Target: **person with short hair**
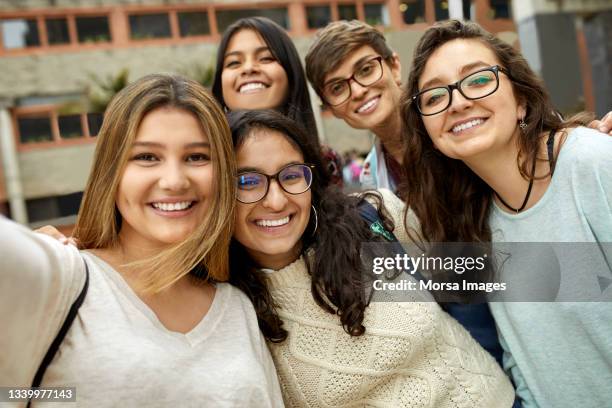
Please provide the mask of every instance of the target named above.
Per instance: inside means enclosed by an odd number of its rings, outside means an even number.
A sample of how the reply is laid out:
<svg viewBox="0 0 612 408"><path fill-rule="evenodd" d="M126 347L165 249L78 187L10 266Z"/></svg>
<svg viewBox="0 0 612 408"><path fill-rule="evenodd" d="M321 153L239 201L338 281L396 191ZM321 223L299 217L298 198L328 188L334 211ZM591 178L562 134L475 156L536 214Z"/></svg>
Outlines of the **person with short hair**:
<svg viewBox="0 0 612 408"><path fill-rule="evenodd" d="M365 159L360 179L363 188L387 188L395 192L401 178L401 165L403 150L400 128L401 122L398 109L401 93L401 64L398 56L388 45L382 33L365 23L356 20L334 22L318 31L315 39L306 56L306 71L308 79L324 104L328 106L333 114L354 128L371 130L376 136L375 144Z"/></svg>

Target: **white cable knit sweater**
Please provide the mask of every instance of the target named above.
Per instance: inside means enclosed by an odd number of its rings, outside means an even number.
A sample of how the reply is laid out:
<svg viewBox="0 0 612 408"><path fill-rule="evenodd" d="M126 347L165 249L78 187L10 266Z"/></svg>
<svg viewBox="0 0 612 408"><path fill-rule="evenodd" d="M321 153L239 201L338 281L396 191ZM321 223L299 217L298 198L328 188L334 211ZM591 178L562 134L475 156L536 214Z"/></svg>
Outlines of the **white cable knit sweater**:
<svg viewBox="0 0 612 408"><path fill-rule="evenodd" d="M310 281L304 260L300 258L285 268L267 275L272 295L279 307L279 313L289 333L288 339L280 344L269 343L279 376L285 404L289 407L487 407L510 407L514 399L513 387L493 358L477 344L464 328L433 302L372 302L366 311L364 324L367 330L363 336L352 337L344 331L337 316L327 313L316 304L311 294ZM388 190L381 190L385 205L396 226L395 234L400 241L406 237L402 222L403 203Z"/></svg>

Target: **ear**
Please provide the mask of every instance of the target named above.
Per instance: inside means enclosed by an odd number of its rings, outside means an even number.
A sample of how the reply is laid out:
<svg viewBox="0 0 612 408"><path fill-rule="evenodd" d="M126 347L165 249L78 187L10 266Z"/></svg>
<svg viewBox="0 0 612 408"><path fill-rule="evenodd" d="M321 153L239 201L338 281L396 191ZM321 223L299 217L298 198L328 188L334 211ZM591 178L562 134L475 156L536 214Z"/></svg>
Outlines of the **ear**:
<svg viewBox="0 0 612 408"><path fill-rule="evenodd" d="M517 96L517 105L518 103L517 110L517 122L523 119L525 119L526 115L527 107L527 102L525 98L521 96Z"/></svg>
<svg viewBox="0 0 612 408"><path fill-rule="evenodd" d="M399 56L396 52L393 52L391 59L390 68L393 79L400 88L402 84L401 75L401 64Z"/></svg>

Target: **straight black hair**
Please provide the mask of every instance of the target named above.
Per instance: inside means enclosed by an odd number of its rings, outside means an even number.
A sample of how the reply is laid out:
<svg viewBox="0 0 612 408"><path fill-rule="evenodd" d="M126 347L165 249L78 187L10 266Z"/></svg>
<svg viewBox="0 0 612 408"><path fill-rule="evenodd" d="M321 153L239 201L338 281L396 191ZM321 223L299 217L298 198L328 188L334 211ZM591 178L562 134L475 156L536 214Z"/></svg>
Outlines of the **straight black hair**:
<svg viewBox="0 0 612 408"><path fill-rule="evenodd" d="M299 55L293 43L284 29L273 21L264 17L246 17L238 20L228 27L223 34L217 53L217 59L216 68L212 90L215 97L222 105L227 108L224 100L221 79L225 54L229 43L234 34L242 30L252 30L258 33L283 68L288 78L289 93L286 101L278 110L283 114L292 119L303 127L307 135L320 152L320 146L313 112L304 71Z"/></svg>

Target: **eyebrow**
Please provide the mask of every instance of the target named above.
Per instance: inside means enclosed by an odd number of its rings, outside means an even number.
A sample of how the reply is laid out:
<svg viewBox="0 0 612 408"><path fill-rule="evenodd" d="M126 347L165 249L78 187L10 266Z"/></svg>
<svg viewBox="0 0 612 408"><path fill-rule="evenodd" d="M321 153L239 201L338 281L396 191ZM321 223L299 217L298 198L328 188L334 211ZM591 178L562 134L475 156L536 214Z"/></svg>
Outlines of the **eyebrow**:
<svg viewBox="0 0 612 408"><path fill-rule="evenodd" d="M357 67L358 67L364 63L365 61L376 57L376 55L374 54L370 54L364 56L356 61L355 62L352 67L352 70L351 75L353 74ZM332 78L327 81L322 85L325 86L331 83L335 82L339 80L344 80L348 78L338 76L333 78Z"/></svg>
<svg viewBox="0 0 612 408"><path fill-rule="evenodd" d="M163 144L155 142L137 141L135 141L132 146L133 147L142 147L159 148L163 148L164 146ZM197 147L210 148L210 145L211 146L209 142L191 142L193 143L188 143L184 145L184 147L189 148L199 148Z"/></svg>
<svg viewBox="0 0 612 408"><path fill-rule="evenodd" d="M239 176L241 172L242 173L246 173L253 172L269 175L270 174L265 173L262 169L255 167L239 167L237 171ZM279 167L279 170L286 167L290 165L297 164L303 164L302 162L298 161L293 161L286 163Z"/></svg>
<svg viewBox="0 0 612 408"><path fill-rule="evenodd" d="M459 72L462 75L466 73L471 71L476 68L487 68L492 65L483 61L476 61L462 66ZM422 89L428 89L432 85L436 83L440 83L442 82L439 77L434 77L426 82L422 85Z"/></svg>
<svg viewBox="0 0 612 408"><path fill-rule="evenodd" d="M245 53L246 52L240 51L234 51L226 53L223 59L225 60L227 58L233 56L241 55ZM263 46L255 49L255 54L258 54L264 51L269 51L271 52L268 46Z"/></svg>

